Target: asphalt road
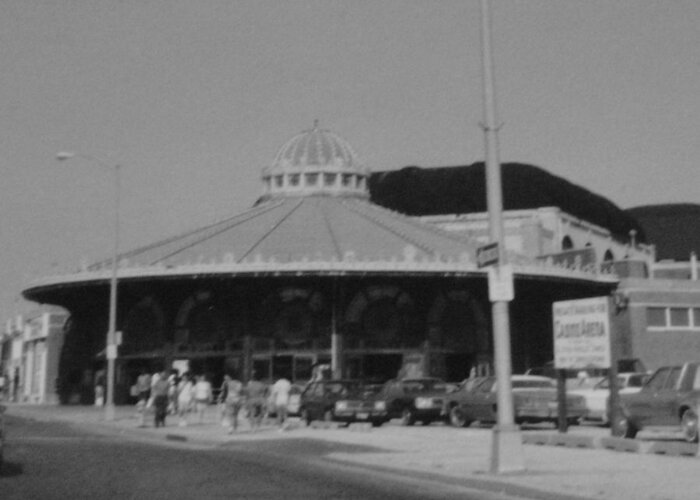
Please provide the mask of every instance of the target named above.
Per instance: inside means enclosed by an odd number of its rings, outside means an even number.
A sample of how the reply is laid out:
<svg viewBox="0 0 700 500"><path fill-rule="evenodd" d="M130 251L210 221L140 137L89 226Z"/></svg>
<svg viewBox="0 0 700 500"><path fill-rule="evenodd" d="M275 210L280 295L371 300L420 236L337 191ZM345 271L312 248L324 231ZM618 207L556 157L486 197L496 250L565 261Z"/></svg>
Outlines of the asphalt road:
<svg viewBox="0 0 700 500"><path fill-rule="evenodd" d="M0 473L0 496L3 500L56 499L182 499L236 498L255 499L378 499L386 500L441 499L491 500L513 498L421 478L358 467L340 465L324 459L324 454L333 451L362 452L365 448L311 440L292 440L240 443L214 447L197 447L186 443L134 442L116 434L99 434L63 424L7 418L8 443L5 465Z"/></svg>

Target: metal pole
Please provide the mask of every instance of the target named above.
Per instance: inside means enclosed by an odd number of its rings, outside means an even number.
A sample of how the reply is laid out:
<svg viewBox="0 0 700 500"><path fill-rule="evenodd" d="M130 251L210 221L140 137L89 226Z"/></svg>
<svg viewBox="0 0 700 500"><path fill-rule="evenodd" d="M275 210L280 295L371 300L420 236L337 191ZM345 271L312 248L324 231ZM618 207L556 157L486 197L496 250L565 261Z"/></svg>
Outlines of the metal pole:
<svg viewBox="0 0 700 500"><path fill-rule="evenodd" d="M493 428L491 466L491 473L499 473L521 471L525 469L521 438L519 428L515 425L511 381L511 361L509 315L508 301L494 300L492 304L492 318L494 341L494 356L497 390L497 425ZM496 271L500 277L507 258L503 234L502 209L502 191L500 165L498 154L498 126L496 116L495 91L491 42L491 25L489 4L488 0L481 0L482 35L482 62L484 105L484 129L486 152L487 203L489 217L490 239L498 244L499 258Z"/></svg>
<svg viewBox="0 0 700 500"><path fill-rule="evenodd" d="M116 337L117 303L118 254L119 250L120 206L120 165L114 165L115 198L114 215L114 236L110 288L109 311L109 321L106 345L107 371L107 379L105 413L105 420L111 421L115 419L115 406L114 402L115 382L115 368L117 352Z"/></svg>
<svg viewBox="0 0 700 500"><path fill-rule="evenodd" d="M98 158L88 155L70 152L59 152L56 156L57 161L64 161L79 157L96 162L100 166L114 170L114 236L111 269L109 300L109 311L108 328L106 339L105 355L107 363L107 375L105 397L105 408L104 419L111 421L115 418L114 392L115 386L115 367L117 355L116 334L117 312L117 288L120 229L120 198L121 194L120 177L120 165L110 165Z"/></svg>

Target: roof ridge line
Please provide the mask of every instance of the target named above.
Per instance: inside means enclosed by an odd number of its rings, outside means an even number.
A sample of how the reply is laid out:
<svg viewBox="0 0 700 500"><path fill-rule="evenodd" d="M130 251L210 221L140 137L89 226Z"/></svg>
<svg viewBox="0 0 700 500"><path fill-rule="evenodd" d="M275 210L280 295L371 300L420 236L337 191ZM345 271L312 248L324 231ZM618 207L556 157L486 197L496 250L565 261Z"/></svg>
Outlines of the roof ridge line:
<svg viewBox="0 0 700 500"><path fill-rule="evenodd" d="M372 221L376 224L398 237L400 239L414 246L435 257L442 257L441 253L428 247L425 243L418 242L406 235L383 223L379 220L369 214L363 212L357 205L361 200L352 200L354 203L348 203L349 200L344 200L340 203L347 204L349 209L364 218ZM364 202L363 205L366 206L373 205L372 203ZM392 212L385 209L383 210L391 213ZM348 206L350 205L356 205L354 206Z"/></svg>
<svg viewBox="0 0 700 500"><path fill-rule="evenodd" d="M256 248L278 227L293 213L301 206L306 197L300 197L295 205L283 216L267 231L255 242L251 246L248 251L244 252L241 258L236 261L241 262Z"/></svg>
<svg viewBox="0 0 700 500"><path fill-rule="evenodd" d="M223 231L242 223L260 214L273 209L282 202L278 201L273 205L265 206L252 207L245 211L222 219L197 229L189 230L153 243L119 254L118 260L131 258L139 254L176 241L183 238L210 230L216 226L227 223L240 218L245 217L245 219L233 225L227 226ZM176 252L172 252L149 264L154 265L159 261L177 254L182 248ZM111 261L111 259L106 259L90 265L93 266L98 266ZM197 241L202 241L218 234L222 231L218 231L212 235Z"/></svg>

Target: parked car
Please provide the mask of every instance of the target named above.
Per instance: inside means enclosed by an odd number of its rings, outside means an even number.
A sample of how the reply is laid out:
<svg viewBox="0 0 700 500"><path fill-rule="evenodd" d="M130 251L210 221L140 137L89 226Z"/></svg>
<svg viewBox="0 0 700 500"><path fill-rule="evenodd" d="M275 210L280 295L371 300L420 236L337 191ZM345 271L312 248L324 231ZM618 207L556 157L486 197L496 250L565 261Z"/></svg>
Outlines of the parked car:
<svg viewBox="0 0 700 500"><path fill-rule="evenodd" d="M511 379L514 408L514 415L516 423L558 422L558 404L556 383L548 377L529 375L513 375ZM487 377L468 390L463 393L457 404L452 406L449 416L452 425L464 427L469 426L473 421L488 422L497 422L497 390L496 377ZM566 399L567 407L567 422L576 424L586 410L584 397L567 393Z"/></svg>
<svg viewBox="0 0 700 500"><path fill-rule="evenodd" d="M379 393L375 396L374 400L378 405L383 400L386 410L386 421L395 418L400 418L403 425L412 425L419 421L425 426L435 421L444 421L442 411L448 387L447 383L437 378L418 378L414 379L397 379L386 382Z"/></svg>
<svg viewBox="0 0 700 500"><path fill-rule="evenodd" d="M478 385L485 381L489 377L471 377L461 382L454 390L450 391L446 394L443 406L442 414L443 418L454 426L460 427L463 423L461 420L460 413L453 410L461 404Z"/></svg>
<svg viewBox="0 0 700 500"><path fill-rule="evenodd" d="M347 418L347 413L337 415L335 411L337 401L344 401L361 399L358 395L362 388L361 382L357 380L317 380L308 384L303 392L300 399L300 411L301 419L308 424L315 420L333 421L343 418Z"/></svg>
<svg viewBox="0 0 700 500"><path fill-rule="evenodd" d="M569 390L569 393L584 396L586 404L586 414L582 417L582 421L598 422L604 425L609 425L609 419L610 380L606 377L590 388ZM642 386L649 376L647 373L624 373L617 376L619 394L632 394L640 391Z"/></svg>
<svg viewBox="0 0 700 500"><path fill-rule="evenodd" d="M567 390L588 389L592 387L608 376L608 370L600 368L588 368L584 369L568 369L564 370L566 380ZM623 358L617 360L617 370L618 374L627 373L645 373L646 369L644 364L639 358ZM550 361L541 366L528 369L524 374L543 376L557 380L559 370L554 367L554 361Z"/></svg>
<svg viewBox="0 0 700 500"><path fill-rule="evenodd" d="M620 409L617 426L623 437L634 438L640 430L654 428L681 431L685 440L692 443L698 443L698 409L700 405L700 362L691 362L676 366L667 366L657 369L643 386L639 392L632 394L624 394L620 396Z"/></svg>
<svg viewBox="0 0 700 500"><path fill-rule="evenodd" d="M377 394L382 390L382 385L371 384L361 386L355 391L350 391L347 396L336 400L333 411L333 420L350 423L355 422L369 422L375 427L379 427L388 420L388 414L386 406L386 402L382 399L377 399Z"/></svg>

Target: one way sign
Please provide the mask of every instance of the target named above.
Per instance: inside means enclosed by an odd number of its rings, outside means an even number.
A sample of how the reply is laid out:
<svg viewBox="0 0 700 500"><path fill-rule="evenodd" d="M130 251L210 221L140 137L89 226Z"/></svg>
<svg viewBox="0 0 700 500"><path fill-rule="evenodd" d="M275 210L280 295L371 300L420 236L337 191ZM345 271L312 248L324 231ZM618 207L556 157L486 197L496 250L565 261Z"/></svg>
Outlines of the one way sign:
<svg viewBox="0 0 700 500"><path fill-rule="evenodd" d="M499 263L499 247L497 242L493 242L478 248L476 254L477 267L481 268Z"/></svg>

